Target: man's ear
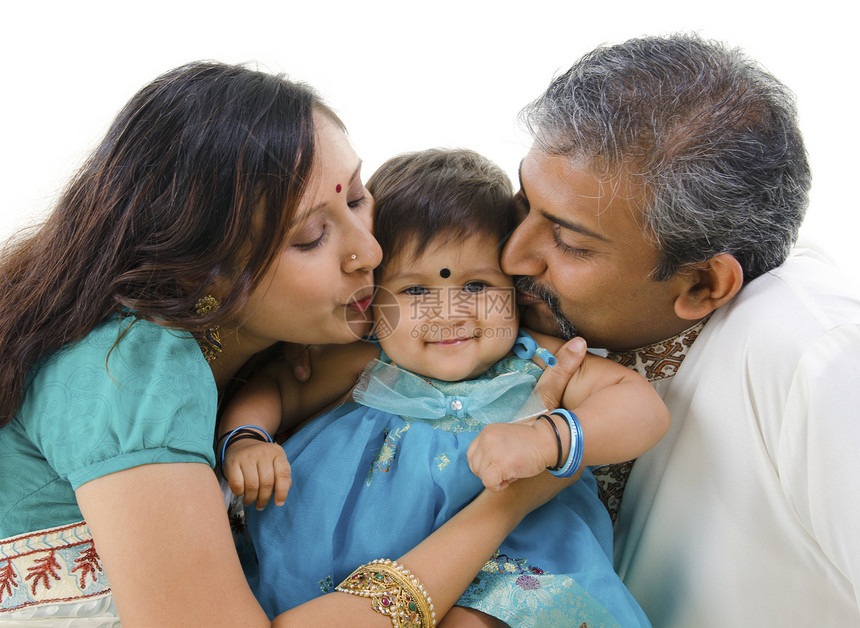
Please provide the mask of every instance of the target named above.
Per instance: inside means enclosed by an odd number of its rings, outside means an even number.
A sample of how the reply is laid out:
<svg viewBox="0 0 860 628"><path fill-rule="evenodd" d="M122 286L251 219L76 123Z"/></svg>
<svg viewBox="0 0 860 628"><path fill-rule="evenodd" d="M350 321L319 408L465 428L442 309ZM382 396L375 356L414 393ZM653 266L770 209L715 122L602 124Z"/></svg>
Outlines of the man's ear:
<svg viewBox="0 0 860 628"><path fill-rule="evenodd" d="M723 253L701 263L691 265L681 271L682 288L674 303L675 314L680 318L687 320L700 320L729 301L743 286L743 271L737 259L731 254Z"/></svg>

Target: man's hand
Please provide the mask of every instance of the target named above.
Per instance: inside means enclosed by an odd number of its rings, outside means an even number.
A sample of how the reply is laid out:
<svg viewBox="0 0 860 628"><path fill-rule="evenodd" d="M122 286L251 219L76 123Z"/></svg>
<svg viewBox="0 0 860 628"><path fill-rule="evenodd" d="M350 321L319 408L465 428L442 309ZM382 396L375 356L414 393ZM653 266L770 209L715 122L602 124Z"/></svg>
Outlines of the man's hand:
<svg viewBox="0 0 860 628"><path fill-rule="evenodd" d="M567 342L556 352L557 364L552 367L547 367L544 371L536 385L535 390L538 394L549 411L562 407L562 398L569 381L580 366L586 354L586 342L580 337L575 337Z"/></svg>

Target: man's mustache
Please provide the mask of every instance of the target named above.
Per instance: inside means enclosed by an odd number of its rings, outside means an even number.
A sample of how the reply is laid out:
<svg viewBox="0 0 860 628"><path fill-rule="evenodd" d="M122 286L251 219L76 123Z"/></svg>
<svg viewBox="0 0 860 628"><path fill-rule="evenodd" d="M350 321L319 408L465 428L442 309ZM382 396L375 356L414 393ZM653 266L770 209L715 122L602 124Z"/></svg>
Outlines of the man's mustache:
<svg viewBox="0 0 860 628"><path fill-rule="evenodd" d="M530 276L519 276L514 279L515 288L519 291L530 294L545 302L553 301L557 302L558 300L554 293L538 283Z"/></svg>
<svg viewBox="0 0 860 628"><path fill-rule="evenodd" d="M578 330L562 312L560 305L560 301L556 293L549 288L538 283L531 276L519 276L514 279L514 284L517 290L533 295L544 302L548 307L559 327L560 334L563 339L568 340L578 335Z"/></svg>

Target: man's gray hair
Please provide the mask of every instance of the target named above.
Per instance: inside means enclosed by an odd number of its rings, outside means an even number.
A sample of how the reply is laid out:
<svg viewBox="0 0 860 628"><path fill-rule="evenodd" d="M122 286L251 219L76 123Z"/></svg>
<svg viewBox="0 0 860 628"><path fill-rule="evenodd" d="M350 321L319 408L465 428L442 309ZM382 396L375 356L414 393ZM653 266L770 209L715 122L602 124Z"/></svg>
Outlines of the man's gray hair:
<svg viewBox="0 0 860 628"><path fill-rule="evenodd" d="M791 91L740 51L691 35L675 35L664 38L648 37L596 49L552 82L546 92L521 113L538 146L547 152L586 161L604 175L622 173L645 190L644 226L663 254L653 277L665 281L684 265L704 261L719 253L731 253L740 261L746 282L782 264L796 238L808 204L811 177Z"/></svg>

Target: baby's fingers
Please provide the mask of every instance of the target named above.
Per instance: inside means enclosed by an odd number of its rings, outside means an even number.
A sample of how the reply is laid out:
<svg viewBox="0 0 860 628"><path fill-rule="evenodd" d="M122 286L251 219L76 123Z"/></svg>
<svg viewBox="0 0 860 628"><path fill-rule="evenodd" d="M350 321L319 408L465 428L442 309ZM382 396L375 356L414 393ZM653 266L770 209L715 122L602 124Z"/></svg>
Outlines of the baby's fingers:
<svg viewBox="0 0 860 628"><path fill-rule="evenodd" d="M275 504L280 506L284 503L291 484L290 466L282 449L276 447L276 453L270 458L265 458L258 461L256 470L259 481L259 487L255 495L255 500L249 500L246 494L246 504L256 500L256 510L262 510L274 496Z"/></svg>
<svg viewBox="0 0 860 628"><path fill-rule="evenodd" d="M245 492L245 479L240 465L236 464L226 464L223 472L232 493L237 496L242 496Z"/></svg>
<svg viewBox="0 0 860 628"><path fill-rule="evenodd" d="M285 456L274 461L274 466L273 470L274 478L274 490L273 495L275 504L282 507L285 502L289 490L292 484L290 465Z"/></svg>
<svg viewBox="0 0 860 628"><path fill-rule="evenodd" d="M223 472L232 493L237 496L242 497L242 504L248 505L254 502L257 498L257 494L259 487L258 473L256 465L246 462L244 463L228 459Z"/></svg>
<svg viewBox="0 0 860 628"><path fill-rule="evenodd" d="M502 470L499 465L494 463L491 456L488 456L481 446L478 445L478 441L473 440L467 451L467 458L469 467L473 474L479 478L487 489L495 491L505 487L507 484L503 477Z"/></svg>
<svg viewBox="0 0 860 628"><path fill-rule="evenodd" d="M481 479L484 486L491 491L498 491L503 489L510 483L510 479L506 478L502 468L497 465L492 465L477 475Z"/></svg>
<svg viewBox="0 0 860 628"><path fill-rule="evenodd" d="M467 450L467 459L469 467L473 474L480 478L487 458L484 454L484 449L479 445L480 441L475 438L470 444Z"/></svg>
<svg viewBox="0 0 860 628"><path fill-rule="evenodd" d="M255 506L257 510L261 510L267 505L271 498L274 490L275 476L271 465L271 461L267 460L258 462L257 470L257 474L259 481L254 500L246 494L246 504L256 502Z"/></svg>
<svg viewBox="0 0 860 628"><path fill-rule="evenodd" d="M243 504L247 506L257 501L261 485L259 477L259 471L257 467L250 467L246 470L243 470L244 483L240 493L243 497Z"/></svg>

